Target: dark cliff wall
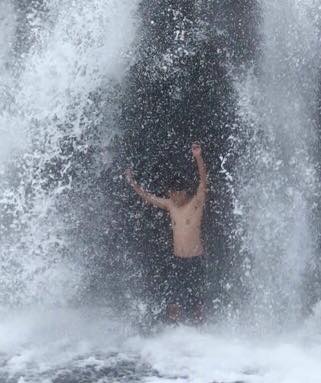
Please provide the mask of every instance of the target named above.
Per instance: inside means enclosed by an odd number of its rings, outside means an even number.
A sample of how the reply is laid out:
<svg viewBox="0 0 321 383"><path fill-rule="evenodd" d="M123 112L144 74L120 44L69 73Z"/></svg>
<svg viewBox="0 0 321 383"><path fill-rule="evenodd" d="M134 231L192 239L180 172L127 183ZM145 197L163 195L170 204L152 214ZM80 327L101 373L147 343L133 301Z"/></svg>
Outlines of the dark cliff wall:
<svg viewBox="0 0 321 383"><path fill-rule="evenodd" d="M255 54L255 22L256 10L252 1L246 2L231 1L221 2L162 1L146 0L141 2L140 11L142 23L137 43L137 59L127 76L122 97L120 126L123 136L114 143L117 154L112 169L106 177L111 180L109 192L114 208L115 227L108 241L111 254L115 253L115 244L120 243L133 265L135 278L131 279L137 291L151 302L162 303L166 280L166 273L171 253L171 234L168 218L163 212L144 204L117 175L129 166L135 169L137 181L156 194L165 196L173 173L186 175L189 185L195 189L198 179L195 165L191 158L190 145L195 140L200 140L209 173L209 193L205 211L203 230L209 263L210 287L209 302L218 299L222 304L231 299L233 288L227 292L225 284L232 281L235 289L240 289L240 284L236 270L240 261L235 255L237 245L234 240L233 233L234 224L230 192L225 173L221 171L221 159L229 156L228 166L233 166L234 159L230 152L230 136L237 123L235 116L235 96L229 72L233 66L245 65L252 60Z"/></svg>
<svg viewBox="0 0 321 383"><path fill-rule="evenodd" d="M199 178L191 154L191 144L195 139L201 142L209 174L209 190L203 225L203 232L209 267L209 301L221 308L232 302L236 291L243 291L238 270L240 262L234 232L235 223L232 211L232 197L226 173L222 171L222 159L227 158L225 166L227 173L236 159L231 147L230 136L237 127L235 95L232 82L232 72L251 63L255 58L257 11L254 0L238 1L142 0L139 7L140 27L133 55L135 61L128 71L123 84L111 83L89 95L80 123L84 133L76 139L68 136L68 121L58 127L65 135L61 142L61 149L55 158L50 159L42 171L43 187L50 189L73 180L73 187L60 197L57 206L74 247L64 249L67 256L79 255L88 266L88 280L83 282L81 298L101 301L106 298L120 308L127 307L138 297L157 307L163 303L167 272L172 250L171 231L168 218L164 212L144 204L129 187L121 175L128 166L133 167L138 181L149 190L161 196L166 195L173 174L184 175L188 186L195 190ZM22 19L31 6L26 0L16 0L16 7L22 20L17 43L17 51L27 50L32 42L32 34L28 35L29 25ZM100 161L107 132L113 130L116 125L120 131L108 149L114 155L111 166L106 170ZM47 12L42 1L35 1L35 6L45 18Z"/></svg>

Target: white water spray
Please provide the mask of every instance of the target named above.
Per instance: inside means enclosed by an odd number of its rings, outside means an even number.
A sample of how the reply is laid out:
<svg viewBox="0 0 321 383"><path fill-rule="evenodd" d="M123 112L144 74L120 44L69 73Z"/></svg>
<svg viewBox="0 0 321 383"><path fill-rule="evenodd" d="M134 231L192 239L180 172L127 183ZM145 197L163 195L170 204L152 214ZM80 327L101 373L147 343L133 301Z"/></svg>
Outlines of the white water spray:
<svg viewBox="0 0 321 383"><path fill-rule="evenodd" d="M0 59L0 105L6 106L0 113L0 125L1 145L6 146L0 157L1 180L0 193L0 304L30 303L36 301L49 303L67 301L77 292L83 271L79 254L75 254L74 245L68 237L68 231L77 230L78 221L64 222L57 210L57 202L73 185L73 177L68 177L53 187L45 187L43 176L49 177L47 163L52 159L61 156L59 145L63 137L79 138L90 130L90 122L83 119L84 111L93 105L90 95L98 89L108 89L111 84L119 83L129 64L128 52L135 36L136 27L134 14L138 1L96 0L92 1L48 0L41 9L36 11L30 3L25 14L27 36L15 36L15 11L12 3L8 1L5 6L1 5L1 19L6 13L6 22L1 24L1 36L7 36L0 44L6 44ZM102 110L94 111L91 118L101 131L101 145L106 144L113 133L112 112L113 106L105 103ZM15 37L26 40L30 46L28 52L19 52L15 46ZM70 160L66 154L62 160L62 166L57 171L63 176L68 170ZM108 126L99 126L103 114L110 122ZM86 153L86 147L80 147L81 152ZM1 91L9 88L11 92Z"/></svg>
<svg viewBox="0 0 321 383"><path fill-rule="evenodd" d="M243 129L238 134L241 143L239 165L236 171L237 177L237 203L241 217L242 253L247 256L244 264L246 277L251 293L250 300L251 316L261 324L265 322L272 326L289 320L294 322L300 317L304 298L303 277L313 258L316 241L311 225L313 202L317 192L316 185L316 174L313 156L314 143L316 138L317 100L320 63L320 43L318 26L320 10L315 1L299 1L287 0L281 1L261 0L260 5L262 10L260 55L257 67L250 70L245 79L237 84L240 97L239 111Z"/></svg>

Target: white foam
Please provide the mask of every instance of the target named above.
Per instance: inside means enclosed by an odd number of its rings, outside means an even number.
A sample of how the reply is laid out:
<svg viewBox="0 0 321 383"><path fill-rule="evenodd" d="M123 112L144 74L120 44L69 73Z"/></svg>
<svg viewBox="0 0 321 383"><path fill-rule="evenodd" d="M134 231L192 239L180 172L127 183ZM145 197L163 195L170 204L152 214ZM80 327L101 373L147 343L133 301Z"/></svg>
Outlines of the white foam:
<svg viewBox="0 0 321 383"><path fill-rule="evenodd" d="M276 337L260 338L250 337L244 332L232 333L227 330L223 331L217 327L195 328L183 326L165 329L157 335L145 338L134 334L133 330L118 319L112 317L108 311L93 307L81 310L38 310L11 313L1 317L0 324L0 352L8 361L5 368L10 375L23 377L28 381L28 372L32 371L33 376L60 368L94 366L98 370L108 366L115 366L120 361L133 361L138 364L149 365L150 371L158 371L150 376L141 376L144 383L163 383L172 381L196 383L226 382L273 383L319 383L321 378L321 343L310 337L306 327L302 327L301 331ZM319 323L320 319L317 314L309 321Z"/></svg>

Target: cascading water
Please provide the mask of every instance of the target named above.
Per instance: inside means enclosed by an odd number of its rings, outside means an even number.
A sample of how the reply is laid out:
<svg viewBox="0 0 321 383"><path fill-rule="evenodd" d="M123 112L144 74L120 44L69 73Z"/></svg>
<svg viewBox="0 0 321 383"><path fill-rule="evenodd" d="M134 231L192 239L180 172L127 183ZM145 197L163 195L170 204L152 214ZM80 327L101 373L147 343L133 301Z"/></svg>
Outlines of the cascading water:
<svg viewBox="0 0 321 383"><path fill-rule="evenodd" d="M6 304L35 302L63 302L71 298L82 285L80 281L84 272L84 260L79 244L82 240L79 227L80 219L74 207L82 203L69 193L77 187L80 170L73 163L77 157L78 163L83 156L90 158L89 148L97 148L91 165L92 169L83 170L84 176L80 182L83 189L92 181L91 174L108 162L106 147L115 129L115 109L118 101L113 101L113 90L122 77L130 58L127 52L133 39L135 28L132 14L135 10L136 2L131 1L119 3L112 1L66 1L54 1L36 2L19 7L12 2L1 3L2 32L1 80L1 147L0 250L1 270L0 303ZM16 33L15 26L19 20L22 25Z"/></svg>
<svg viewBox="0 0 321 383"><path fill-rule="evenodd" d="M239 165L236 170L237 178L237 213L241 215L242 252L245 256L244 269L251 291L250 303L252 319L261 325L263 320L273 326L290 321L297 321L301 316L305 298L304 279L306 273L313 266L317 241L317 236L313 229L313 210L318 196L315 154L315 148L318 120L318 87L320 67L320 44L319 23L320 9L315 1L260 1L262 18L261 41L257 66L249 70L244 81L236 83L240 94L239 113L243 125L239 133L241 143Z"/></svg>
<svg viewBox="0 0 321 383"><path fill-rule="evenodd" d="M92 383L127 382L160 383L170 382L319 383L321 375L320 360L320 307L295 331L288 324L300 318L306 292L304 281L318 261L315 253L318 235L312 226L319 195L314 142L317 138L320 0L260 0L257 8L254 0L199 1L179 0L91 0L5 0L0 3L0 372L0 383ZM146 207L127 188L120 171L133 160L139 178L158 192L165 186L170 163L180 159L193 174L192 162L180 152L182 147L194 137L202 141L209 171L209 189L204 229L207 242L211 295L208 303L234 318L245 312L247 325L213 315L204 327L155 328L155 335L143 337L131 321L139 316L129 310L116 311L112 309L123 304L123 296L136 308L145 282L154 288L148 295L157 303L165 277L162 267L167 261L169 240L165 217ZM261 331L280 323L283 332L253 339L252 324ZM113 295L115 305L101 299L105 292ZM234 296L238 290L249 293L245 300ZM119 127L124 138L110 140ZM256 50L253 67L243 74ZM112 266L115 270L112 283L108 279ZM233 84L230 74L239 73ZM235 119L235 100L239 104ZM259 38L253 33L257 26Z"/></svg>
<svg viewBox="0 0 321 383"><path fill-rule="evenodd" d="M6 117L6 109L7 105L6 100L10 99L10 89L12 85L9 68L9 63L12 53L12 46L15 40L16 24L16 16L12 4L3 2L0 6L1 22L1 35L0 46L1 50L0 57L0 73L1 79L0 98L3 122L0 132L1 136L0 158L1 164L7 156L9 147L13 146L14 142L21 141L16 137L14 141L12 143L12 135L5 133L9 132L5 129Z"/></svg>

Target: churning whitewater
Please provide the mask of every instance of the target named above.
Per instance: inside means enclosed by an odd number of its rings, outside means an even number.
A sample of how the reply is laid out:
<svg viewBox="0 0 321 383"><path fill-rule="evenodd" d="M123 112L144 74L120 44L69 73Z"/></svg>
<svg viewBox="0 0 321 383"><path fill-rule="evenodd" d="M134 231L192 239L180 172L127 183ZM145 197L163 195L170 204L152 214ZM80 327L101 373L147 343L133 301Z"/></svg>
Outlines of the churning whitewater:
<svg viewBox="0 0 321 383"><path fill-rule="evenodd" d="M176 1L136 0L36 0L32 1L2 0L0 4L0 382L7 383L167 383L319 383L321 379L321 229L320 130L321 0ZM200 139L209 171L209 188L204 223L204 239L207 251L208 294L206 323L195 327L186 324L164 325L159 319L164 308L165 267L171 242L166 215L145 207L131 192L124 181L124 169L129 166L137 168L137 176L147 189L162 195L173 163L193 180L195 176L185 147Z"/></svg>

